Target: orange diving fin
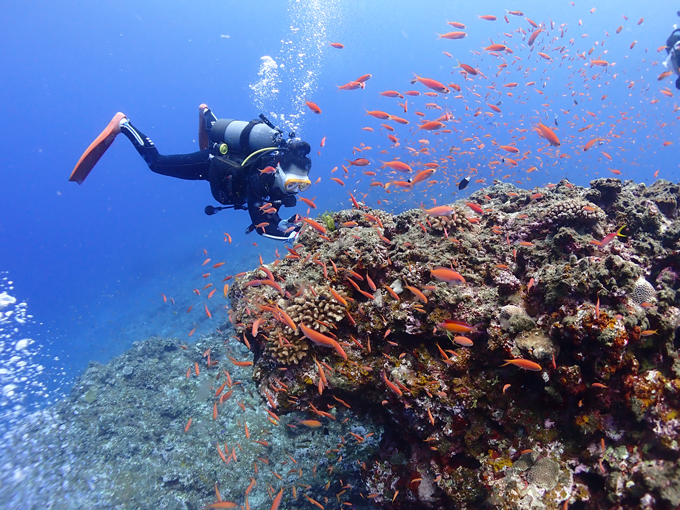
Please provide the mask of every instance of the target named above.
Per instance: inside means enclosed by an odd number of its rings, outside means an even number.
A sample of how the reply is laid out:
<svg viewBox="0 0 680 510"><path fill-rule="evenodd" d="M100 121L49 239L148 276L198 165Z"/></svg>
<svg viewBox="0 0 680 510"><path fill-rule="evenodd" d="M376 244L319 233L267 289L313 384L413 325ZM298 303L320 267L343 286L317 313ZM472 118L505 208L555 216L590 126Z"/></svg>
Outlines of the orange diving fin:
<svg viewBox="0 0 680 510"><path fill-rule="evenodd" d="M70 176L69 181L82 184L85 179L93 168L115 139L120 132L120 121L127 116L119 111L113 118L107 126L92 143L81 156Z"/></svg>
<svg viewBox="0 0 680 510"><path fill-rule="evenodd" d="M201 150L207 149L209 145L209 136L206 127L206 122L204 114L204 110L210 108L205 104L201 104L199 107L199 133L198 138L200 151Z"/></svg>

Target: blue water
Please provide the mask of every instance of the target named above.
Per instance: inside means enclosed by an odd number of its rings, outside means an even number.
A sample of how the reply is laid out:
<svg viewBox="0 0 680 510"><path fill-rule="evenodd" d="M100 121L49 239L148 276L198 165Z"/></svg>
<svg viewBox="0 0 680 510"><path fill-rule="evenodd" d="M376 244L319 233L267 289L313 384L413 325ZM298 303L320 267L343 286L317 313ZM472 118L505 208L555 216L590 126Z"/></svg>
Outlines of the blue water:
<svg viewBox="0 0 680 510"><path fill-rule="evenodd" d="M191 292L204 285L202 261L226 261L224 275L254 268L260 255L269 262L280 244L243 232L250 222L243 210L206 217L203 206L214 203L207 182L187 182L152 174L125 138L119 137L82 186L66 181L78 157L118 110L124 112L165 154L196 151L198 104L208 103L218 116L249 120L263 112L309 141L313 148L312 180L323 179L304 196L316 199L317 213L349 206L348 190L392 212L462 197L454 185L472 168L478 168L468 192L501 177L526 189L567 178L580 186L618 169L622 178L649 183L658 169L660 178L677 181L677 96L672 77L659 83L665 52L658 53L677 18L671 3L609 2L585 3L520 1L506 6L554 29L539 37L531 54L516 29L532 30L525 18L505 14L500 2L311 2L122 2L9 3L3 9L0 105L3 113L0 160L0 270L6 272L1 286L29 311L25 323L6 322L1 331L5 347L0 362L12 366L13 343L25 337L35 341L21 354L32 362L22 369L26 377L4 404L52 402L91 360L103 362L150 335L176 335L183 339L194 326L198 337L226 320L225 300L210 300L214 319L208 320L201 310L204 301ZM466 150L435 175L439 183L407 193L368 186L372 179L361 170L377 171L380 182L390 181L379 169L381 160L434 161L450 154L450 146ZM378 92L393 89L427 91L421 84L410 85L413 73L462 86L462 97L408 97L409 113ZM420 109L432 121L445 111L425 109L431 101L452 113L458 133L440 134L421 131L409 134L419 120L412 112ZM393 124L402 146L392 149L380 121L364 114L366 110L384 110L410 119L410 126ZM500 164L493 174L488 162L501 159L497 144L516 143L529 156L514 169ZM560 160L531 129L540 120L555 129L562 142ZM329 180L344 173L331 170L361 156L372 160L368 168L350 167L345 188ZM506 42L514 51L496 79L501 59L482 52L492 42ZM458 71L451 75L457 59L477 67L489 78L464 81ZM262 82L262 56L270 56L278 65L276 86ZM435 34L454 30L446 20L466 23L468 36L461 40L438 39ZM364 90L338 91L336 87L367 73L373 74ZM421 139L429 140L433 155L411 157L404 147L422 148ZM616 63L605 69L588 65L592 57ZM323 114L314 116L304 105L306 99L319 104ZM604 142L585 153L583 144L597 136ZM498 100L503 114L485 115ZM496 22L477 19L482 14L497 15ZM370 152L352 153L363 144L373 147ZM232 234L233 244L224 243L223 231ZM343 50L332 49L328 42L343 42ZM554 60L537 57L537 51L546 51ZM160 293L173 298L176 304L164 303ZM512 81L520 84L513 90L502 86ZM577 131L591 122L596 125L583 133ZM660 94L668 86L675 98ZM565 58L555 49L566 45ZM575 57L594 48L592 55Z"/></svg>

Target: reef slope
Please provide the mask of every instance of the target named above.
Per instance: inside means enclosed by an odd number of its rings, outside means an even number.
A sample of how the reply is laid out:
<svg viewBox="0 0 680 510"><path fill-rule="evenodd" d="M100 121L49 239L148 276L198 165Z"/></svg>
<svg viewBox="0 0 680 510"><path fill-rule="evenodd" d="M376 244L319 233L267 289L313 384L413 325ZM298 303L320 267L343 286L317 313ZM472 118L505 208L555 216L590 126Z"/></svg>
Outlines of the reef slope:
<svg viewBox="0 0 680 510"><path fill-rule="evenodd" d="M397 216L356 203L353 209L323 215L316 223L309 221L298 242L282 259L237 279L230 291L236 335L255 351L255 376L260 392L275 397L280 412L335 409L341 399L355 411L385 427L380 454L364 463L362 495L380 506L399 508L561 508L578 502L588 508L675 508L680 504L680 418L679 414L680 365L675 332L680 314L678 297L680 224L677 219L680 187L660 180L651 187L615 179L597 179L586 189L564 182L531 192L499 183L445 208L407 211Z"/></svg>

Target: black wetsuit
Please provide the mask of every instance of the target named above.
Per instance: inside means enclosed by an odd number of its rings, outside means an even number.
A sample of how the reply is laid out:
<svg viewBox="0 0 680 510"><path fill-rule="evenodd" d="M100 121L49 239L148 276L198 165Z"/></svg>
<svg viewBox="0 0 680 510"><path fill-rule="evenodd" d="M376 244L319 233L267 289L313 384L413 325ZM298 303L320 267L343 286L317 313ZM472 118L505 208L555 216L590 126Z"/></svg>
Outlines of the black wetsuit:
<svg viewBox="0 0 680 510"><path fill-rule="evenodd" d="M668 56L666 63L666 65L677 77L675 85L676 89L680 90L680 57L679 50L675 47L678 42L680 42L680 29L674 29L673 31L666 41L666 49Z"/></svg>
<svg viewBox="0 0 680 510"><path fill-rule="evenodd" d="M187 180L209 180L214 198L223 205L233 205L235 209L248 210L252 224L247 231L252 231L256 225L265 223L268 225L254 229L260 234L282 240L287 239L290 233L279 230L280 217L278 213L281 206L294 207L297 202L295 195L284 193L274 185L275 178L273 174L262 174L259 170L269 165L276 166L275 156L266 155L253 161L244 167L239 166L242 159L235 155L230 158L223 157L216 150L206 149L187 154L161 155L152 141L129 122L121 128L121 132L127 136L152 171L159 174ZM269 214L264 212L260 207L269 202L276 211ZM289 219L291 223L297 220L296 215Z"/></svg>

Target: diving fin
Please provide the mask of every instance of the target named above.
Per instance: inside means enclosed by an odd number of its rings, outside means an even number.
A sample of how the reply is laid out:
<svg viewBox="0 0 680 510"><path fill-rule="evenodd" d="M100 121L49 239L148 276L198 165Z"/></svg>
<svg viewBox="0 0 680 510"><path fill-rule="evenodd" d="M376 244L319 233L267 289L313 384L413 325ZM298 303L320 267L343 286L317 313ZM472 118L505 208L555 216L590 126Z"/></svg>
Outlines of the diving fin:
<svg viewBox="0 0 680 510"><path fill-rule="evenodd" d="M204 110L209 110L209 107L205 104L200 104L199 107L199 133L198 138L200 151L201 150L207 149L209 145L209 136L206 127L206 122L204 112Z"/></svg>
<svg viewBox="0 0 680 510"><path fill-rule="evenodd" d="M70 176L68 181L76 182L81 185L85 179L93 168L115 139L120 132L120 121L125 118L125 114L118 112L112 119L107 126L92 143L81 156Z"/></svg>

